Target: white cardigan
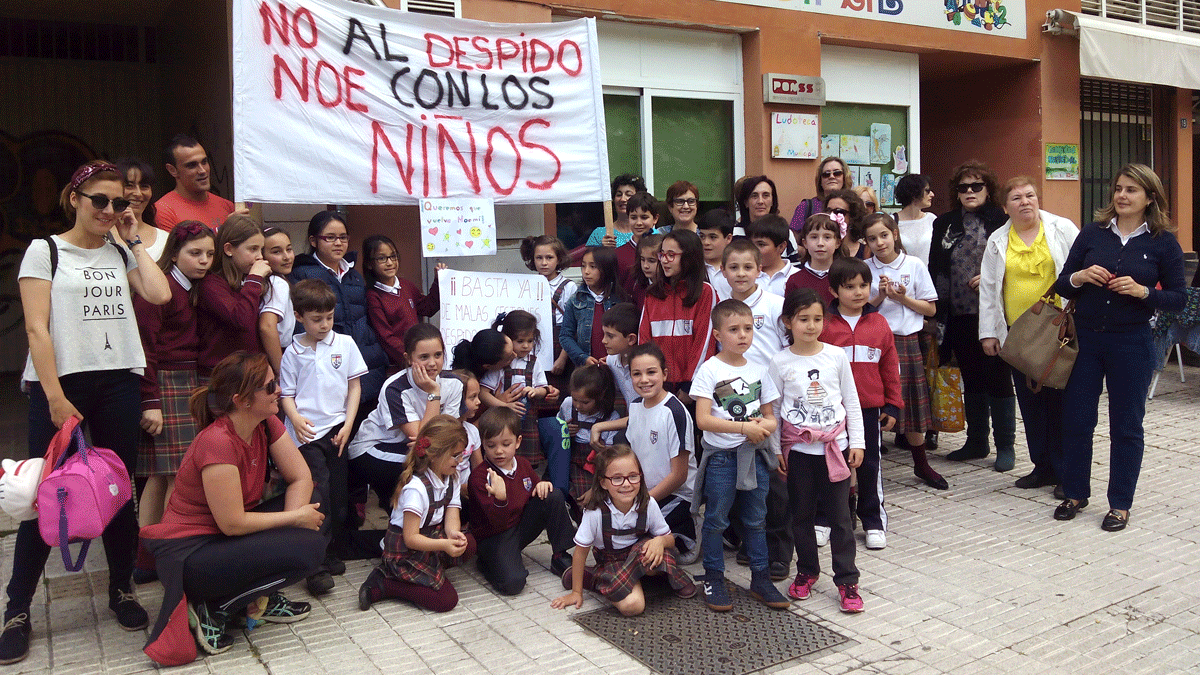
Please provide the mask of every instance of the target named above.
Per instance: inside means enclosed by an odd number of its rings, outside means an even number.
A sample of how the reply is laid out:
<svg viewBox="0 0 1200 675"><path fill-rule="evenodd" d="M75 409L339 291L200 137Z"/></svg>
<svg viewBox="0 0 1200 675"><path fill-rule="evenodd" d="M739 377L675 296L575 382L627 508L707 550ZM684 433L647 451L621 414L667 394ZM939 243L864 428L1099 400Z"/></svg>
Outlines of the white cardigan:
<svg viewBox="0 0 1200 675"><path fill-rule="evenodd" d="M1005 274L1008 239L1012 224L1011 218L988 238L981 268L979 318L979 339L997 338L1003 347L1008 331L1003 299L1003 283ZM1054 264L1056 276L1060 273L1079 229L1072 221L1041 210L1040 215L1042 225Z"/></svg>

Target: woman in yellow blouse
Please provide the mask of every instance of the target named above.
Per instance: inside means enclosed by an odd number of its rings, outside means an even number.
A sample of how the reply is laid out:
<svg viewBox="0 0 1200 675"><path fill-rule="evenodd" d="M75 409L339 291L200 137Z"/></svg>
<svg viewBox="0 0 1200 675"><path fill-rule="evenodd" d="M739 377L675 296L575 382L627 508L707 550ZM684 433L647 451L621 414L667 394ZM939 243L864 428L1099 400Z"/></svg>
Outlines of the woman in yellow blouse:
<svg viewBox="0 0 1200 675"><path fill-rule="evenodd" d="M1031 177L1019 176L1008 181L1002 192L1004 208L1010 220L988 238L981 268L979 336L984 353L997 356L1007 335L1008 328L1054 284L1079 230L1070 220L1040 210L1038 196ZM1034 488L1058 483L1057 468L1062 456L1061 428L1062 390L1046 387L1036 394L1027 387L1025 375L1013 369L1012 373L1019 406L1021 410L1033 470L1015 482L1017 488ZM1003 470L1012 469L1015 458L1010 452L1007 457L997 456L997 470Z"/></svg>

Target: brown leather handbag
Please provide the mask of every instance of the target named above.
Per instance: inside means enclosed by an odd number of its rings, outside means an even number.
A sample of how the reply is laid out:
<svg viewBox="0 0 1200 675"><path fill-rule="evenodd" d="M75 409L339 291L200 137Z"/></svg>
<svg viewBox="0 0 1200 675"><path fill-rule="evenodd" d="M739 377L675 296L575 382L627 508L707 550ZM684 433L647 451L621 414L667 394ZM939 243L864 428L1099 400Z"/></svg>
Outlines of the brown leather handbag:
<svg viewBox="0 0 1200 675"><path fill-rule="evenodd" d="M1052 303L1055 294L1052 287L1031 307L1018 318L1010 328L1004 344L1000 352L1000 357L1011 366L1026 375L1028 387L1036 394L1043 386L1058 389L1065 389L1079 350L1073 315L1075 302L1069 300L1061 310Z"/></svg>

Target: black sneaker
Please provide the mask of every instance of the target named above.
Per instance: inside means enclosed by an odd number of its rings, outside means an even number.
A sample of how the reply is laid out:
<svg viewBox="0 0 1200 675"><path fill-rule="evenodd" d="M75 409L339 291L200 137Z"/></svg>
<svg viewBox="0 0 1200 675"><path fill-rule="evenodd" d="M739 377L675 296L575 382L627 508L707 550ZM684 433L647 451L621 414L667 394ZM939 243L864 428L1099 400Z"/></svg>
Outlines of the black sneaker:
<svg viewBox="0 0 1200 675"><path fill-rule="evenodd" d="M790 570L788 564L780 561L770 562L769 569L769 578L773 581L781 581L790 577Z"/></svg>
<svg viewBox="0 0 1200 675"><path fill-rule="evenodd" d="M317 596L327 593L334 587L335 583L331 575L328 571L322 570L307 578L306 583L307 588L310 594Z"/></svg>
<svg viewBox="0 0 1200 675"><path fill-rule="evenodd" d="M372 604L382 598L384 594L384 576L379 568L375 568L371 572L358 591L359 608L363 611L369 610Z"/></svg>
<svg viewBox="0 0 1200 675"><path fill-rule="evenodd" d="M132 592L119 590L111 590L109 607L115 613L118 623L123 630L132 631L144 629L148 624L148 614L137 601Z"/></svg>
<svg viewBox="0 0 1200 675"><path fill-rule="evenodd" d="M21 612L8 620L3 627L3 631L0 635L0 664L6 665L21 661L27 657L29 646L29 638L31 631L30 618L28 612Z"/></svg>
<svg viewBox="0 0 1200 675"><path fill-rule="evenodd" d="M551 560L550 570L556 577L561 577L566 570L570 568L573 563L573 558L572 554L564 551L554 555Z"/></svg>
<svg viewBox="0 0 1200 675"><path fill-rule="evenodd" d="M745 551L739 549L735 556L735 562L740 566L749 566L750 562L748 555Z"/></svg>
<svg viewBox="0 0 1200 675"><path fill-rule="evenodd" d="M701 583L705 604L713 611L723 612L732 610L733 604L723 574L707 573L702 579L698 578Z"/></svg>
<svg viewBox="0 0 1200 675"><path fill-rule="evenodd" d="M228 650L232 646L234 639L225 631L230 616L228 612L203 602L194 604L189 603L189 625L192 629L201 648L210 655L220 654Z"/></svg>
<svg viewBox="0 0 1200 675"><path fill-rule="evenodd" d="M322 569L331 575L338 576L343 575L346 570L346 566L344 562L335 555L331 553L327 553L322 566Z"/></svg>
<svg viewBox="0 0 1200 675"><path fill-rule="evenodd" d="M275 592L268 598L266 606L259 620L275 623L290 623L297 622L307 617L311 610L311 604L304 602L296 602L290 601L279 592Z"/></svg>

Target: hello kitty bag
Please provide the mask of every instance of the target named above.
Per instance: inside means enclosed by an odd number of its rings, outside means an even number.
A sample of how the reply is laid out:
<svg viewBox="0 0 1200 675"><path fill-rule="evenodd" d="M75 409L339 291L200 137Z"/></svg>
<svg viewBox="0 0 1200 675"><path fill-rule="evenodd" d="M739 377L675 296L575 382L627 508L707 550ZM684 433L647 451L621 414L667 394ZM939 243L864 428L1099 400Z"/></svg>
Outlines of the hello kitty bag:
<svg viewBox="0 0 1200 675"><path fill-rule="evenodd" d="M85 439L77 418L71 416L53 438L47 452L43 479L38 489L36 505L41 536L47 545L60 547L65 569L72 572L82 569L91 540L100 536L117 513L131 499L132 491L129 475L121 459L110 449L92 447ZM69 543L83 541L77 561L72 564Z"/></svg>

